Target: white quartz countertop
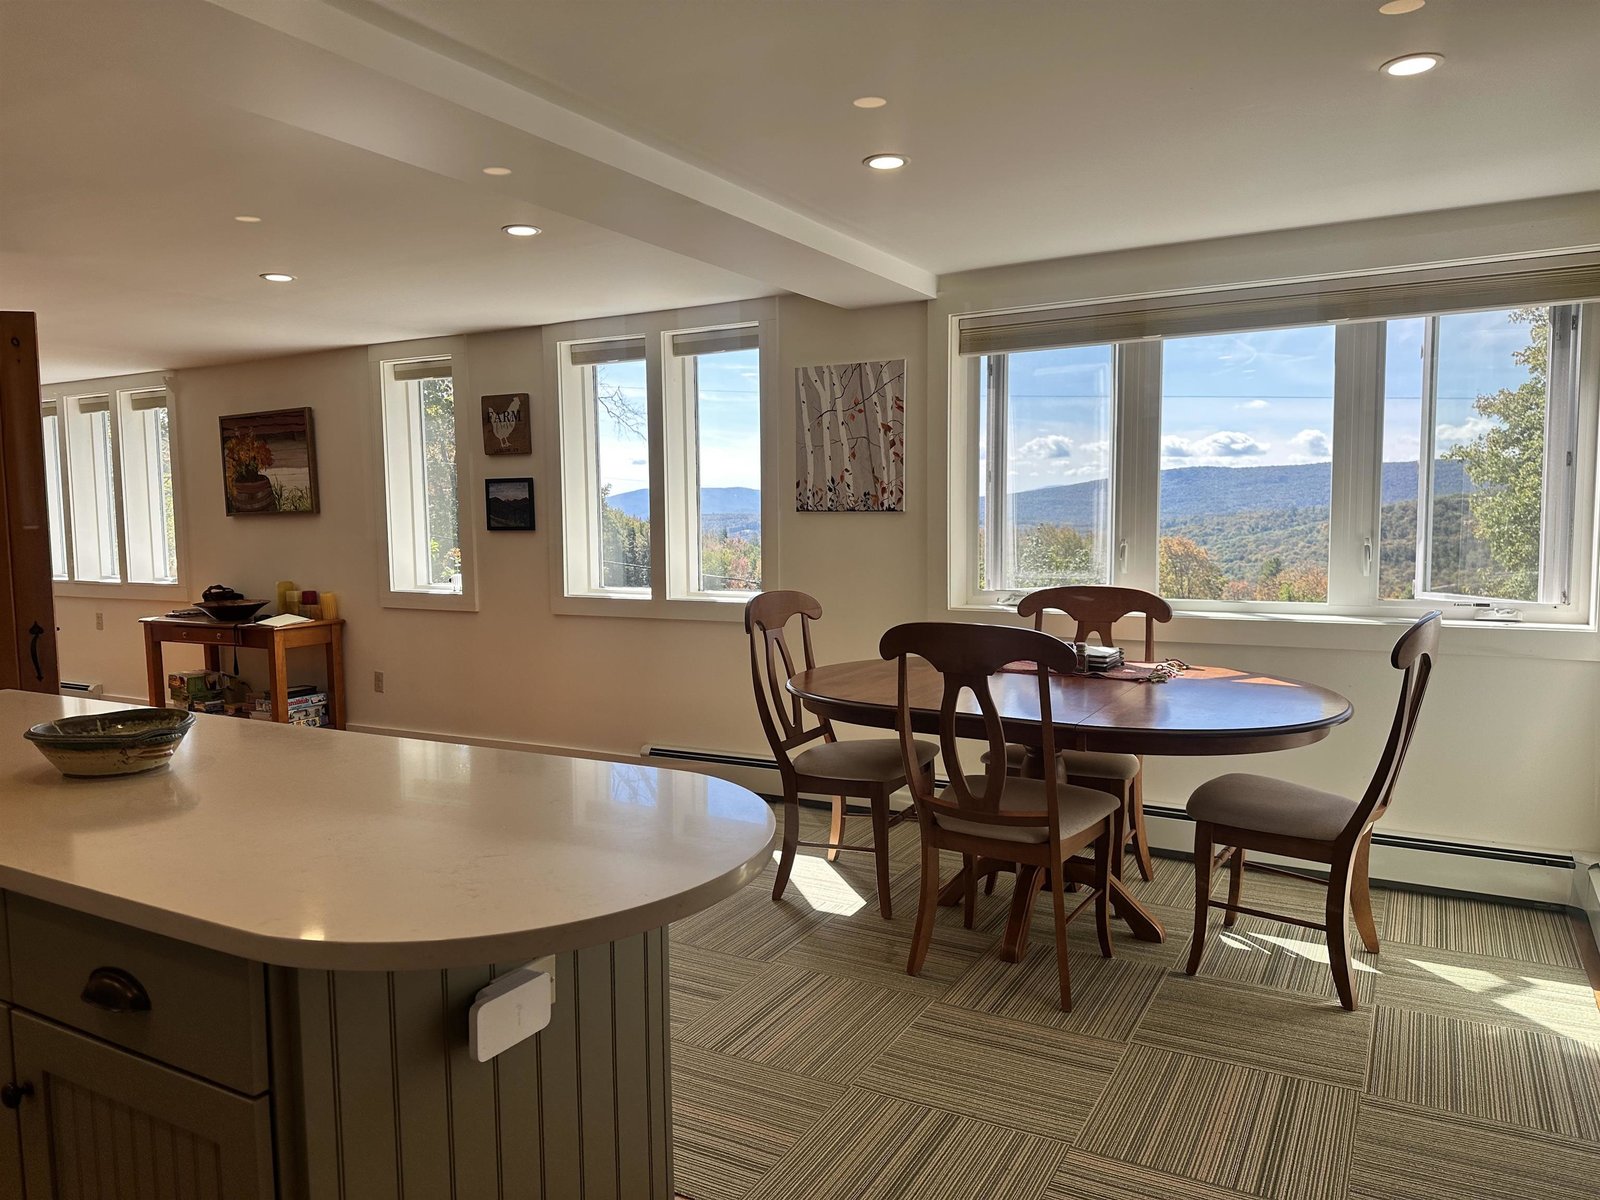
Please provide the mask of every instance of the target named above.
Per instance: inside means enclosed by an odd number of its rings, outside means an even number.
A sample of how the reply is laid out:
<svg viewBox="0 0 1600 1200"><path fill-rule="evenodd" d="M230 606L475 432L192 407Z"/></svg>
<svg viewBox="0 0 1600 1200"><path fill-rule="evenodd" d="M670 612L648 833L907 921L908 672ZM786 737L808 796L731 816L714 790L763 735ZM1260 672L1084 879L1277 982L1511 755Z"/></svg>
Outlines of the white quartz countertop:
<svg viewBox="0 0 1600 1200"><path fill-rule="evenodd" d="M767 859L776 828L767 804L748 790L705 775L606 762L201 715L169 766L143 775L110 779L65 779L22 736L28 727L57 717L127 706L0 690L0 888L257 961L302 968L370 970L423 969L511 962L628 937L708 907L751 880Z"/></svg>

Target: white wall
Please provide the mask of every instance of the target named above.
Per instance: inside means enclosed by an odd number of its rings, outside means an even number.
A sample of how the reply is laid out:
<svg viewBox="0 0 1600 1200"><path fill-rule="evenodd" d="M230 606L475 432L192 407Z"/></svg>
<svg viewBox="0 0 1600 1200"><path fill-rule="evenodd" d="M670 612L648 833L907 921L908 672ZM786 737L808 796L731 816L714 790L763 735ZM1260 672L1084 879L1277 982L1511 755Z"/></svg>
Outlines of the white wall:
<svg viewBox="0 0 1600 1200"><path fill-rule="evenodd" d="M178 373L175 389L188 582L195 591L217 581L266 597L279 577L340 594L347 619L351 724L627 754L648 743L764 753L752 705L743 631L734 623L553 615L549 604L551 528L542 501L555 484L555 448L539 438L532 459L488 459L479 452L475 475L533 474L541 503L538 533L476 533L480 611L471 613L396 610L378 606L381 522L376 506L375 407L366 347L362 348ZM871 657L882 630L903 619L944 618L947 493L945 339L949 315L966 308L1106 294L1119 277L1118 255L1078 263L1038 264L953 278L935 303L848 311L789 296L779 303L779 378L806 364L904 356L908 359L908 511L902 514L796 514L782 504L782 562L768 566L771 581L815 593L826 608L818 646L824 661ZM1600 663L1600 635L1452 630L1387 830L1440 838L1569 852L1600 849ZM1163 648L1181 657L1314 680L1352 698L1357 717L1317 747L1249 759L1151 760L1147 795L1152 803L1180 806L1196 782L1227 769L1267 771L1330 789L1357 793L1371 768L1392 713L1395 679L1384 657L1394 630L1183 622ZM1518 215L1505 205L1474 218L1457 215L1423 238L1414 218L1207 245L1130 252L1122 261L1143 290L1224 279L1229 261L1256 278L1415 261L1404 247L1424 249L1429 259L1600 243L1600 211L1541 201ZM223 515L216 418L225 413L301 405L315 409L323 512L308 518L230 518ZM143 695L142 650L134 619L165 604L59 597L63 674L104 680L109 694ZM468 336L469 420L478 394L526 391L546 407L539 330ZM781 441L779 489L791 489L795 431L786 393L768 433ZM386 693L372 691L373 670L386 673ZM481 498L472 496L472 521L481 521Z"/></svg>

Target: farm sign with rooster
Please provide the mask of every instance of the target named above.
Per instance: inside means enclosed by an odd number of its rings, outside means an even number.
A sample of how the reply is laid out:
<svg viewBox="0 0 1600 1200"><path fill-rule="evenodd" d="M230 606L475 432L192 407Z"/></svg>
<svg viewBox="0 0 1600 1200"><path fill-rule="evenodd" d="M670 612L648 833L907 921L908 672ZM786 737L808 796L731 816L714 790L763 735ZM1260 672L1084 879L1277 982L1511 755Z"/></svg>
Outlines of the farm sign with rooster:
<svg viewBox="0 0 1600 1200"><path fill-rule="evenodd" d="M313 514L319 512L314 432L310 407L275 411L221 416L220 429L226 511L229 516L255 514Z"/></svg>
<svg viewBox="0 0 1600 1200"><path fill-rule="evenodd" d="M527 455L532 453L529 394L524 393L481 396L484 446L487 455Z"/></svg>
<svg viewBox="0 0 1600 1200"><path fill-rule="evenodd" d="M899 512L904 508L904 475L905 359L797 368L797 511Z"/></svg>

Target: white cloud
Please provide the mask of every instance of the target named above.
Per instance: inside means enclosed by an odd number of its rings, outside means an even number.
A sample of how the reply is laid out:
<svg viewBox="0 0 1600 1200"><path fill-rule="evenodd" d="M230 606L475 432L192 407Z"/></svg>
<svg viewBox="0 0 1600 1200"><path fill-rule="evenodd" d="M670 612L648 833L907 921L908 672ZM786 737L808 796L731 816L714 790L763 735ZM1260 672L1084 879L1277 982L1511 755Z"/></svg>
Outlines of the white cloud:
<svg viewBox="0 0 1600 1200"><path fill-rule="evenodd" d="M1235 431L1220 431L1198 439L1191 439L1174 435L1165 436L1162 440L1162 452L1165 457L1183 459L1230 459L1263 455L1271 449L1270 443L1261 442L1246 433Z"/></svg>
<svg viewBox="0 0 1600 1200"><path fill-rule="evenodd" d="M1498 426L1493 420L1477 416L1471 416L1459 425L1439 425L1436 432L1436 447L1441 450L1452 446L1472 441Z"/></svg>
<svg viewBox="0 0 1600 1200"><path fill-rule="evenodd" d="M1298 452L1316 459L1331 458L1331 442L1327 433L1313 429L1305 429L1293 436L1290 440L1291 444L1297 448Z"/></svg>
<svg viewBox="0 0 1600 1200"><path fill-rule="evenodd" d="M1236 409L1251 410L1261 410L1271 407L1270 403L1263 399L1258 398L1243 402L1235 405Z"/></svg>
<svg viewBox="0 0 1600 1200"><path fill-rule="evenodd" d="M1070 437L1060 434L1051 434L1034 437L1018 448L1017 457L1038 460L1062 460L1072 457L1073 443Z"/></svg>

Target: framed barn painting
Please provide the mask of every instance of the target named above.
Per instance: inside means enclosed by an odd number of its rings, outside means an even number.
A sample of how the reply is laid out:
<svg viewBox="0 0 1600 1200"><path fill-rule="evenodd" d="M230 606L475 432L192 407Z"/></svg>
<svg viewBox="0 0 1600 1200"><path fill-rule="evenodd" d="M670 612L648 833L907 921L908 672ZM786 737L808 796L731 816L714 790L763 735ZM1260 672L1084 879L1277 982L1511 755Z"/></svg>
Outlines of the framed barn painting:
<svg viewBox="0 0 1600 1200"><path fill-rule="evenodd" d="M797 456L796 511L900 512L904 505L904 431L906 360L899 359L796 368Z"/></svg>
<svg viewBox="0 0 1600 1200"><path fill-rule="evenodd" d="M528 455L532 453L530 400L527 393L481 396L484 449L487 455Z"/></svg>
<svg viewBox="0 0 1600 1200"><path fill-rule="evenodd" d="M312 408L307 407L254 413L225 415L219 419L227 515L315 514L320 511Z"/></svg>

